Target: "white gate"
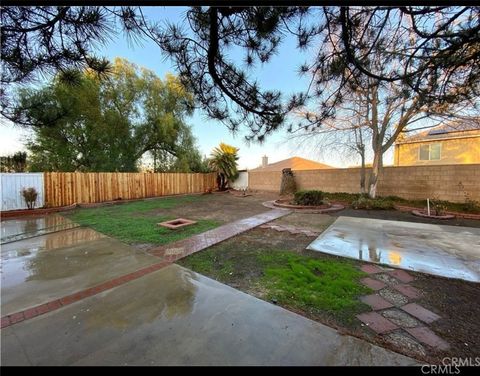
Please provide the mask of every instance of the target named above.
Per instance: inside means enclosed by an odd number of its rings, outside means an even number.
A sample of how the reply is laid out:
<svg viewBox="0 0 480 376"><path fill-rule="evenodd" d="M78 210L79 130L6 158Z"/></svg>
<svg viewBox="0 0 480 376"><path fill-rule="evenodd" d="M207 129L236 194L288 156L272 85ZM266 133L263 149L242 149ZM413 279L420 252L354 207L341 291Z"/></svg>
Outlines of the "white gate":
<svg viewBox="0 0 480 376"><path fill-rule="evenodd" d="M248 187L248 172L246 171L240 171L239 174L238 178L232 183L232 187L235 189L240 190L249 188Z"/></svg>
<svg viewBox="0 0 480 376"><path fill-rule="evenodd" d="M1 173L1 188L0 192L1 204L1 211L21 209L27 209L26 203L21 193L22 188L27 188L34 187L38 193L37 202L36 200L35 208L39 208L44 206L44 184L43 173Z"/></svg>

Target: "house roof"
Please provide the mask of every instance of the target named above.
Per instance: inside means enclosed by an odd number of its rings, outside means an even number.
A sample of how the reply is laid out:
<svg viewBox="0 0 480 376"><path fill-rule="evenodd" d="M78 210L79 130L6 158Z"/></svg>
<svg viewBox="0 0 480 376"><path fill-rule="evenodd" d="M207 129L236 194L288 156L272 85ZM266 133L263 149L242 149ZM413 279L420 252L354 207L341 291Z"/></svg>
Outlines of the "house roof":
<svg viewBox="0 0 480 376"><path fill-rule="evenodd" d="M293 157L288 159L287 159L274 163L269 164L265 167L260 167L250 170L255 172L258 171L281 171L286 168L290 168L293 170L308 170L325 169L334 168L328 165L317 162L310 160L298 157Z"/></svg>
<svg viewBox="0 0 480 376"><path fill-rule="evenodd" d="M396 142L398 144L415 142L432 140L441 139L449 139L454 137L463 136L471 134L465 132L471 132L475 134L479 132L480 135L480 119L473 119L471 120L453 121L449 123L440 125L415 134L411 136L404 137Z"/></svg>

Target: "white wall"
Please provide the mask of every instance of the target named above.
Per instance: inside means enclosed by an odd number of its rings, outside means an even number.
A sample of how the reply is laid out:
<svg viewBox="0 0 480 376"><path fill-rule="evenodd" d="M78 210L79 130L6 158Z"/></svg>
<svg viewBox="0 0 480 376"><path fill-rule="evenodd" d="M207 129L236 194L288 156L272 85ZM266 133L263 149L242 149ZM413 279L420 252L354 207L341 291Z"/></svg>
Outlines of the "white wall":
<svg viewBox="0 0 480 376"><path fill-rule="evenodd" d="M1 173L1 180L0 189L1 211L21 209L28 209L21 193L22 188L28 188L33 187L37 190L38 195L35 208L39 208L44 206L44 186L43 173Z"/></svg>
<svg viewBox="0 0 480 376"><path fill-rule="evenodd" d="M244 171L239 173L239 177L230 185L235 189L239 189L237 190L248 188L248 172L246 171Z"/></svg>

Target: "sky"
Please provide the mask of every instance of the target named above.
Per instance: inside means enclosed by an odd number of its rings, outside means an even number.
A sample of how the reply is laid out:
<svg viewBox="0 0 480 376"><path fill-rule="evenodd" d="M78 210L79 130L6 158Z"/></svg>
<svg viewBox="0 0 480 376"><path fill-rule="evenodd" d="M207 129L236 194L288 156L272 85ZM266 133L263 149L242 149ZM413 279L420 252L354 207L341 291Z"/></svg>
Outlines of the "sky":
<svg viewBox="0 0 480 376"><path fill-rule="evenodd" d="M320 153L311 147L300 146L296 143L291 141L291 136L284 130L280 130L268 136L263 144L253 143L248 144L244 138L245 133L241 131L234 135L221 123L206 117L202 110L196 110L193 116L186 121L192 126L192 131L197 140L197 144L202 154L208 156L214 147L223 142L239 148L239 169L255 168L259 166L263 155L268 156L269 163L275 162L295 156L310 159L336 167L346 167L356 163L354 161L343 158L334 150L324 150ZM250 72L251 76L257 78L262 87L281 90L286 96L304 89L307 85L308 77L301 77L297 74L299 65L307 61L309 56L298 51L295 46L295 42L293 38L285 40L280 46L278 54L264 66L257 66ZM97 53L112 60L116 57L121 57L153 71L162 79L168 72L175 74L173 62L161 54L160 48L150 41L144 41L141 46L132 44L120 34L105 45L97 47ZM3 121L0 125L0 154L4 155L25 149L23 142L30 133ZM144 14L148 18L176 23L180 23L184 18L187 7L158 7L143 7ZM385 164L390 164L393 159L393 154L390 150L384 157Z"/></svg>

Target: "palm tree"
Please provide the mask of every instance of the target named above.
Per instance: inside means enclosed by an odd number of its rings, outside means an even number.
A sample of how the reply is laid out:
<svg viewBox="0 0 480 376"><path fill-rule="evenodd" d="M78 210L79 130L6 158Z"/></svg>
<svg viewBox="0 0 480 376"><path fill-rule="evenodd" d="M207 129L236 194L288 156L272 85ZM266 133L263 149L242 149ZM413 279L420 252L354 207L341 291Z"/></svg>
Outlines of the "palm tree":
<svg viewBox="0 0 480 376"><path fill-rule="evenodd" d="M209 167L217 172L217 183L218 189L222 191L227 189L228 184L229 180L234 180L238 177L237 162L239 158L237 154L239 149L224 143L220 143L219 147L214 148L211 154L209 161Z"/></svg>

